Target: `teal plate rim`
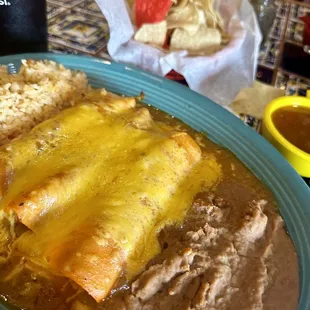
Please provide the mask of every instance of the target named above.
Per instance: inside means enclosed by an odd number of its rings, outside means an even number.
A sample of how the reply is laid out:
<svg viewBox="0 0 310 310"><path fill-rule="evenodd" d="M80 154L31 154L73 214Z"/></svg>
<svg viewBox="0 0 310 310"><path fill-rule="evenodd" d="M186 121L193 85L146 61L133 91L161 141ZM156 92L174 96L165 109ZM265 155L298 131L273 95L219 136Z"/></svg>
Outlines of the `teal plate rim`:
<svg viewBox="0 0 310 310"><path fill-rule="evenodd" d="M96 87L104 87L109 91L130 96L136 95L143 91L145 95L145 102L154 106L182 120L198 131L206 133L209 138L216 143L232 151L274 194L278 203L281 214L285 221L288 232L293 240L298 254L300 270L300 285L299 310L310 310L310 190L302 179L277 150L262 137L229 112L209 99L177 83L157 76L130 66L92 57L46 53L24 54L0 57L0 64L4 65L13 64L17 69L22 59L31 59L40 60L47 59L56 61L70 68L83 71L87 74L90 84ZM5 305L0 303L0 309L10 309Z"/></svg>

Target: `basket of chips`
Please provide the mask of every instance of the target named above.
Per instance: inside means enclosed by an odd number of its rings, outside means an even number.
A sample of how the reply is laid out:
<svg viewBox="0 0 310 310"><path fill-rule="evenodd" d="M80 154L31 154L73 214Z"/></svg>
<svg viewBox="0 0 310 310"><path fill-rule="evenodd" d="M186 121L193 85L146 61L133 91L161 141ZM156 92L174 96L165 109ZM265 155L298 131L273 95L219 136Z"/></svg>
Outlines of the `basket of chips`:
<svg viewBox="0 0 310 310"><path fill-rule="evenodd" d="M194 1L184 0L136 0L131 8L134 16L137 29L134 38L136 41L156 46L170 51L179 50L187 50L189 55L209 55L213 54L219 50L229 42L229 35L225 33L223 21L221 15L214 9L214 1L206 0L198 0Z"/></svg>
<svg viewBox="0 0 310 310"><path fill-rule="evenodd" d="M223 105L230 103L240 89L252 85L255 75L261 35L254 11L248 0L112 0L96 0L109 24L110 30L110 39L108 43L108 51L114 60L134 65L151 72L175 80L185 79L190 88L206 96Z"/></svg>

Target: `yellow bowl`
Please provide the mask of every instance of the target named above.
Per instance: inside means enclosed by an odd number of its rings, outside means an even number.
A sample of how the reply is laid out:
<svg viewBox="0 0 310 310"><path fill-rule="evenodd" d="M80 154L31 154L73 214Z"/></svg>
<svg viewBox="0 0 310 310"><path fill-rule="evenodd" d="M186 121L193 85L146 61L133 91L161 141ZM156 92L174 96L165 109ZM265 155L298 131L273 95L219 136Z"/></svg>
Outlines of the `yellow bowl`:
<svg viewBox="0 0 310 310"><path fill-rule="evenodd" d="M273 122L272 117L273 113L280 108L291 106L295 107L299 106L310 109L310 99L303 97L291 96L293 97L282 97L275 100L268 104L265 109L264 114L262 130L263 136L277 148L282 154L301 176L306 177L310 177L310 154L306 153L291 143L286 139L282 135L276 128Z"/></svg>

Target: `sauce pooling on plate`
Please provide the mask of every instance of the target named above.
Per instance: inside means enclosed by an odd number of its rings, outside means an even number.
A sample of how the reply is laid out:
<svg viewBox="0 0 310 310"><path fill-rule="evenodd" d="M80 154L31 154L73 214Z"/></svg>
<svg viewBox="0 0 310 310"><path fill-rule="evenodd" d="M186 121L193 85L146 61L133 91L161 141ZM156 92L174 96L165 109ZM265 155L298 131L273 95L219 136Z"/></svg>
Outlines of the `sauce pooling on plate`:
<svg viewBox="0 0 310 310"><path fill-rule="evenodd" d="M272 118L276 128L283 136L286 139L297 147L305 152L310 154L310 108L298 107L285 107L277 110L273 113Z"/></svg>

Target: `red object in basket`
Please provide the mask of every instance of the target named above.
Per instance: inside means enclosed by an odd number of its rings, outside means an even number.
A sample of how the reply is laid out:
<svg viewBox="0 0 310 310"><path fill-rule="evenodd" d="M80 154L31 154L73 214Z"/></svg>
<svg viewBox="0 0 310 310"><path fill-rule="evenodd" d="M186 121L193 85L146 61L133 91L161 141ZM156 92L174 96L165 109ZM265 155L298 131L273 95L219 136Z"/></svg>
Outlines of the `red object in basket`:
<svg viewBox="0 0 310 310"><path fill-rule="evenodd" d="M171 70L165 77L168 79L176 81L184 81L185 79L184 77L175 71L173 70Z"/></svg>
<svg viewBox="0 0 310 310"><path fill-rule="evenodd" d="M142 26L142 24L149 23L155 23L163 21L166 17L169 10L172 4L172 0L137 0L135 1L135 5L136 23L138 28Z"/></svg>
<svg viewBox="0 0 310 310"><path fill-rule="evenodd" d="M305 24L304 32L303 43L305 45L310 45L310 16L304 16L300 18Z"/></svg>

